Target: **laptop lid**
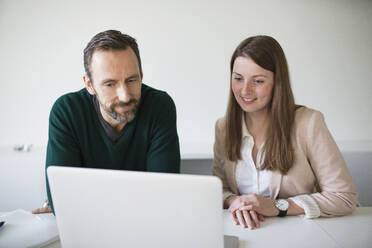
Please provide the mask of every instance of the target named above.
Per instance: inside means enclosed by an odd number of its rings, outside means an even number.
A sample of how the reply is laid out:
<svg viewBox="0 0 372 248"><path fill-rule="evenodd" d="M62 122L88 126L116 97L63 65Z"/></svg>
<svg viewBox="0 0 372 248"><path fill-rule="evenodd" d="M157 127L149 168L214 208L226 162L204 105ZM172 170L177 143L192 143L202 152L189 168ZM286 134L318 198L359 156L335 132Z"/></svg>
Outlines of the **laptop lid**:
<svg viewBox="0 0 372 248"><path fill-rule="evenodd" d="M188 175L127 171L51 166L47 170L62 247L140 247L219 248L223 247L222 185L218 178L211 176Z"/></svg>

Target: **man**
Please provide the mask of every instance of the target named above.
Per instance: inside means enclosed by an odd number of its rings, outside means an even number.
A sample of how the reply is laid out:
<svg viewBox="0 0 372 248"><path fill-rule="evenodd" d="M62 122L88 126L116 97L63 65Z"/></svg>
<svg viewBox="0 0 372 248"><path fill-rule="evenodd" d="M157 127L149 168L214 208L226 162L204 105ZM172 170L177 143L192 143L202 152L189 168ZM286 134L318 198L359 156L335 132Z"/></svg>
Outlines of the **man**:
<svg viewBox="0 0 372 248"><path fill-rule="evenodd" d="M100 33L93 37L84 50L84 60L85 74L83 78L86 87L82 90L64 95L57 100L51 110L49 122L49 138L47 150L46 167L53 165L126 170L179 173L180 165L179 143L176 125L176 111L174 103L167 93L152 88L142 83L143 75L138 47L135 39L118 31L110 30ZM33 213L52 212L53 206L47 178L47 193L50 207L48 206L33 211Z"/></svg>

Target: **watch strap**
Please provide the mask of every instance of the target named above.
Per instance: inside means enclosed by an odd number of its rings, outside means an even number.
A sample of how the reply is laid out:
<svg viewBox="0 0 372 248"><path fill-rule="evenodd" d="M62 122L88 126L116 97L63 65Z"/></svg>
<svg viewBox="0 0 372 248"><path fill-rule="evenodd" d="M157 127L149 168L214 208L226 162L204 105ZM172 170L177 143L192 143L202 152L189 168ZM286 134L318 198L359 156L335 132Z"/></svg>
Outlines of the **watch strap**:
<svg viewBox="0 0 372 248"><path fill-rule="evenodd" d="M279 214L276 216L281 217L285 217L287 214L288 210L282 211L284 210L277 209L279 210Z"/></svg>
<svg viewBox="0 0 372 248"><path fill-rule="evenodd" d="M289 201L284 199L279 199L275 201L275 207L279 210L279 214L276 216L281 217L285 217L287 214L289 207ZM279 206L285 202L286 204L286 205L283 209L283 206Z"/></svg>

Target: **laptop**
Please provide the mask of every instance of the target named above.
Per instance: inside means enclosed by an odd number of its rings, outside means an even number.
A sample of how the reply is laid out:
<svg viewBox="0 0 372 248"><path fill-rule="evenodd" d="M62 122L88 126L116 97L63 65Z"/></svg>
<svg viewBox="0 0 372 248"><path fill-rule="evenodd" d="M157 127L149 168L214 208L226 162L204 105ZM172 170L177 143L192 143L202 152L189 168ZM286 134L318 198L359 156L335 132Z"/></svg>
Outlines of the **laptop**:
<svg viewBox="0 0 372 248"><path fill-rule="evenodd" d="M229 236L224 239L223 230L222 195L222 187L221 182L217 177L211 176L172 174L83 168L50 166L47 171L62 247L145 247L212 248L238 248L238 237Z"/></svg>

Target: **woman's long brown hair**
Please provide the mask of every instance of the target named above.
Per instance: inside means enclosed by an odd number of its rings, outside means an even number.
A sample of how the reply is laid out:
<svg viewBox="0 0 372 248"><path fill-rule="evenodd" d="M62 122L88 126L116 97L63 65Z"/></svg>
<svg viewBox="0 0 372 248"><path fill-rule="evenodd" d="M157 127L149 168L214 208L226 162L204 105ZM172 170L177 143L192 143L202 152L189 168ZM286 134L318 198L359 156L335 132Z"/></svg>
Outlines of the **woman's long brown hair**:
<svg viewBox="0 0 372 248"><path fill-rule="evenodd" d="M269 125L267 130L266 139L263 148L264 160L260 169L279 170L281 174L285 175L293 165L294 153L291 142L291 131L293 126L296 106L290 83L288 67L284 52L279 44L274 38L267 36L253 36L242 41L233 53L230 64L230 93L226 117L225 149L229 160L236 161L241 159L242 129L242 119L243 111L237 102L231 88L231 76L235 59L241 56L250 58L257 64L265 69L274 73L274 82L272 98L269 104L268 113L269 111Z"/></svg>

